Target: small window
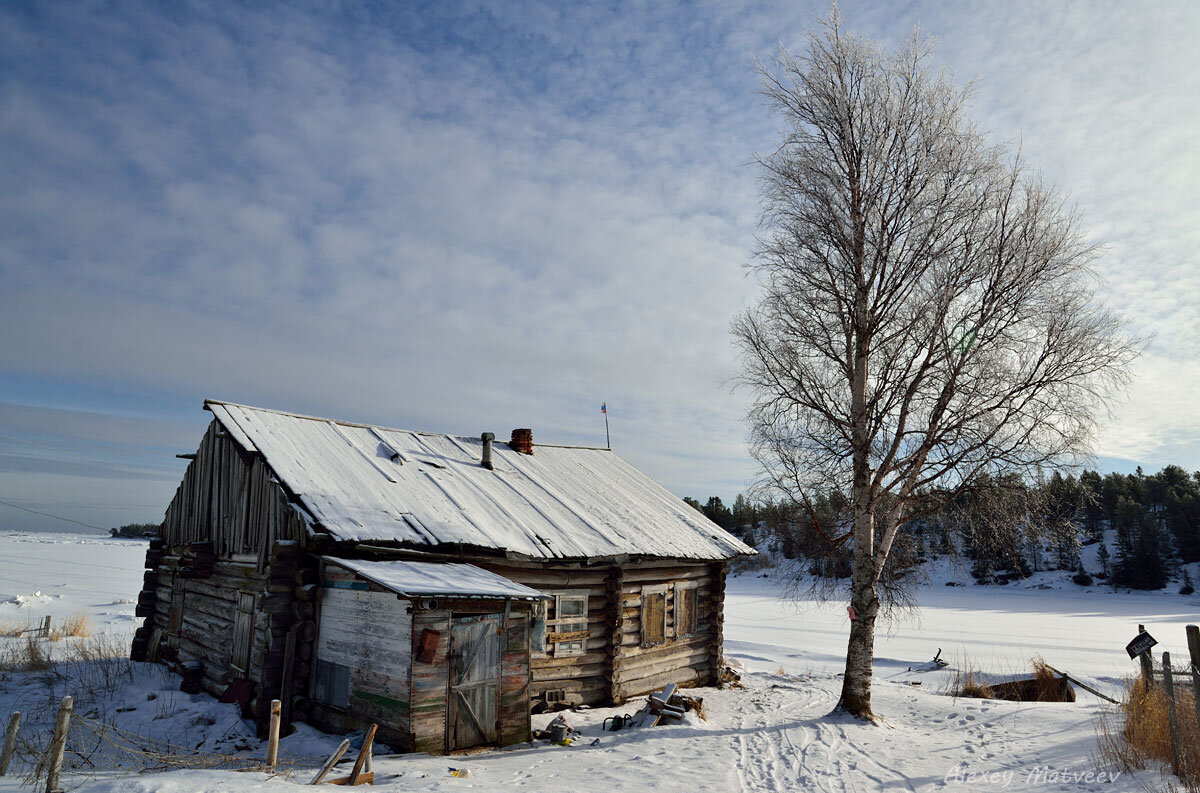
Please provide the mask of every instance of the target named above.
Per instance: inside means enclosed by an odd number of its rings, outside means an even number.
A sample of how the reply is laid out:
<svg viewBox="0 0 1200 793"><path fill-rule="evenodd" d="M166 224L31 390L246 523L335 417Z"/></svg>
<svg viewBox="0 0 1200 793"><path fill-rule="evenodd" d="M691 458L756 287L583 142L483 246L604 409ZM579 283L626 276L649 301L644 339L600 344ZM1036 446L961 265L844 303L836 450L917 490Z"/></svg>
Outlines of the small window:
<svg viewBox="0 0 1200 793"><path fill-rule="evenodd" d="M547 644L551 649L554 657L576 656L585 654L588 630L587 617L587 596L579 594L556 594L553 619L547 620Z"/></svg>
<svg viewBox="0 0 1200 793"><path fill-rule="evenodd" d="M349 696L349 676L350 670L348 666L324 660L318 658L316 662L313 685L313 694L315 699L336 708L347 709Z"/></svg>
<svg viewBox="0 0 1200 793"><path fill-rule="evenodd" d="M694 584L676 583L674 597L674 634L677 639L693 635L697 629L697 590Z"/></svg>
<svg viewBox="0 0 1200 793"><path fill-rule="evenodd" d="M666 634L666 587L661 585L652 587L642 587L642 593L641 626L642 630L642 646L664 643Z"/></svg>

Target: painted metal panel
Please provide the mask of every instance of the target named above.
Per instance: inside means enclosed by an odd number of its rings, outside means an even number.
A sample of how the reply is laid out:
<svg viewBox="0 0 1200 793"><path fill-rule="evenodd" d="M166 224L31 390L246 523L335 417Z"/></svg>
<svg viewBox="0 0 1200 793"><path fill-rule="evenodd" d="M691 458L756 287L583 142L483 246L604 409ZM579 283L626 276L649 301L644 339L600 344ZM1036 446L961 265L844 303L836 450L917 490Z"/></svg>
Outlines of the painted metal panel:
<svg viewBox="0 0 1200 793"><path fill-rule="evenodd" d="M412 640L412 621L402 602L394 594L336 588L324 588L321 603L320 629L317 644L317 658L368 671L391 679L397 685L408 681Z"/></svg>

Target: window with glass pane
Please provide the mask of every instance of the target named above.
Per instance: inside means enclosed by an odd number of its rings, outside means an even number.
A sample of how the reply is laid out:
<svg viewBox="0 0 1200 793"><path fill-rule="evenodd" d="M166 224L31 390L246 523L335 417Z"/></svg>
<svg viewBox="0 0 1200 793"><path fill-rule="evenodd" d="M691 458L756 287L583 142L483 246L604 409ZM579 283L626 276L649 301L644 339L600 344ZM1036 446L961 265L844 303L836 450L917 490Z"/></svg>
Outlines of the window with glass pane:
<svg viewBox="0 0 1200 793"><path fill-rule="evenodd" d="M571 637L552 641L553 653L555 657L582 655L586 652L586 640L587 624L587 595L569 594L557 594L555 598L555 611L553 619L547 620L549 637Z"/></svg>

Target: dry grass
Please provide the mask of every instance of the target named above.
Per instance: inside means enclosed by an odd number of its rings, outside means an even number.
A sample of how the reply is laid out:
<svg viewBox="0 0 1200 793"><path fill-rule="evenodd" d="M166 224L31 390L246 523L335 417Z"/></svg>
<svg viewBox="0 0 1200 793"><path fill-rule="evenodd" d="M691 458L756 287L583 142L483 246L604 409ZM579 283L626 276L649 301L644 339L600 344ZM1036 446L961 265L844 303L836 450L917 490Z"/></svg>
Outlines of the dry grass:
<svg viewBox="0 0 1200 793"><path fill-rule="evenodd" d="M964 656L954 670L954 675L950 681L947 693L954 697L962 697L988 699L992 697L992 693L983 674L968 657Z"/></svg>
<svg viewBox="0 0 1200 793"><path fill-rule="evenodd" d="M0 623L0 637L19 637L31 628L28 623Z"/></svg>
<svg viewBox="0 0 1200 793"><path fill-rule="evenodd" d="M1097 727L1100 757L1117 770L1130 771L1164 763L1164 770L1169 771L1172 761L1172 753L1169 724L1169 702L1161 685L1147 686L1141 678L1126 683L1126 692L1118 709L1099 720ZM1180 776L1185 789L1194 793L1200 790L1200 727L1197 720L1191 687L1176 685L1175 707L1181 768Z"/></svg>
<svg viewBox="0 0 1200 793"><path fill-rule="evenodd" d="M1033 697L1032 701L1045 702L1059 702L1063 701L1064 682L1045 662L1040 656L1034 656L1031 660L1033 685L1031 687Z"/></svg>
<svg viewBox="0 0 1200 793"><path fill-rule="evenodd" d="M27 637L23 642L8 642L0 652L0 672L36 672L47 671L53 667L54 662L43 642Z"/></svg>
<svg viewBox="0 0 1200 793"><path fill-rule="evenodd" d="M58 627L51 630L49 638L53 641L58 641L69 637L82 638L91 637L92 631L90 618L86 612L77 612L72 614Z"/></svg>

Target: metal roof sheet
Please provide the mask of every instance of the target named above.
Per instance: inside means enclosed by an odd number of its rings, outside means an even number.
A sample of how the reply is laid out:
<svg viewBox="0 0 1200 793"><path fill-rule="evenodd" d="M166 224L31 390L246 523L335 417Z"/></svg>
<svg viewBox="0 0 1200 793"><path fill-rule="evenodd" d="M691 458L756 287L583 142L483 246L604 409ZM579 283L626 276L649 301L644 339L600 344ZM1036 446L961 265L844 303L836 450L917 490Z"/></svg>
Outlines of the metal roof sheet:
<svg viewBox="0 0 1200 793"><path fill-rule="evenodd" d="M591 558L623 555L704 560L726 559L756 552L609 450L537 445L532 455L520 454L501 441L493 446L494 471L481 467L481 440L336 421L208 400L205 405L243 448L261 453L274 472L315 520L338 540L362 542L400 542L415 546L455 544L503 550L533 558Z"/></svg>

